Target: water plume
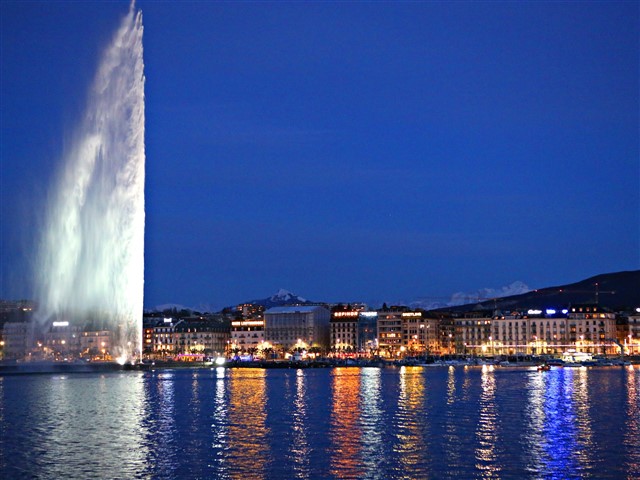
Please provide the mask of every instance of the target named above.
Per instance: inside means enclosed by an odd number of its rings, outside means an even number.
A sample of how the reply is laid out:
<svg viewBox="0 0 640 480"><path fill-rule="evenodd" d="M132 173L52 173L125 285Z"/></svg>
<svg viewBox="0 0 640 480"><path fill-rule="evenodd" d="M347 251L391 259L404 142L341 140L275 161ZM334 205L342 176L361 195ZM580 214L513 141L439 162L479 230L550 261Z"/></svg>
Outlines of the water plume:
<svg viewBox="0 0 640 480"><path fill-rule="evenodd" d="M145 222L144 199L145 165L144 127L145 118L142 25L142 16L132 2L128 13L123 19L111 42L105 50L89 93L85 112L62 159L62 167L48 202L37 264L36 281L36 296L39 305L37 317L44 326L53 320L65 320L85 328L110 330L113 334L112 354L121 361L137 358L141 353L144 273L144 228Z"/></svg>

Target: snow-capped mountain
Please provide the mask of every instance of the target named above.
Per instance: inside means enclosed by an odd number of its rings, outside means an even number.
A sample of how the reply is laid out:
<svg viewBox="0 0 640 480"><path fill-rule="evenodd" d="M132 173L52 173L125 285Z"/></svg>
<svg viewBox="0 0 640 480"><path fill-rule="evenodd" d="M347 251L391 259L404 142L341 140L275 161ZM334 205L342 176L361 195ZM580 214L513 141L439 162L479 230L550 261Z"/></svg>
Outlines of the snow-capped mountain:
<svg viewBox="0 0 640 480"><path fill-rule="evenodd" d="M252 300L247 303L251 303L265 306L265 308L269 308L277 306L305 304L311 303L307 299L300 297L293 293L285 289L280 288L278 292L271 296L267 298L263 299Z"/></svg>
<svg viewBox="0 0 640 480"><path fill-rule="evenodd" d="M420 308L428 310L464 305L481 302L489 300L527 293L532 290L526 284L520 281L516 281L508 285L498 288L483 288L473 292L457 292L453 294L449 300L435 301L429 298L422 298L409 303L412 308Z"/></svg>

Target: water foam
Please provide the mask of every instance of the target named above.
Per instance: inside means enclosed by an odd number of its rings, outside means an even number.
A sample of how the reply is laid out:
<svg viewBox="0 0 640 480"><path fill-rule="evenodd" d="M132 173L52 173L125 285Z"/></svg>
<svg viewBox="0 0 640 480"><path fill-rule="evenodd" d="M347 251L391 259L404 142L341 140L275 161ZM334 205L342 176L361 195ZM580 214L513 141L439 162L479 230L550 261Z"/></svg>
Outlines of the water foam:
<svg viewBox="0 0 640 480"><path fill-rule="evenodd" d="M144 128L145 117L142 33L142 15L132 4L102 58L88 98L86 110L63 160L63 166L48 203L36 272L38 317L43 324L59 318L87 328L112 330L114 336L113 357L132 359L139 356L142 349L142 329L144 266L144 229L145 221L144 198L145 163Z"/></svg>

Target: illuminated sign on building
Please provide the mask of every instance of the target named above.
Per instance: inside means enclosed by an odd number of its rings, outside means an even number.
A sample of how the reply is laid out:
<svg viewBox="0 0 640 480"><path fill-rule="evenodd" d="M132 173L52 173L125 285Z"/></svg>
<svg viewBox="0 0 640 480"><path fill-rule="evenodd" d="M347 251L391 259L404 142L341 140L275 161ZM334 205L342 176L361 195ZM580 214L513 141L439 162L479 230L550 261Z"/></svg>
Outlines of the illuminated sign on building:
<svg viewBox="0 0 640 480"><path fill-rule="evenodd" d="M259 326L264 326L264 321L262 320L254 320L252 321L234 321L230 324L235 327L240 327Z"/></svg>

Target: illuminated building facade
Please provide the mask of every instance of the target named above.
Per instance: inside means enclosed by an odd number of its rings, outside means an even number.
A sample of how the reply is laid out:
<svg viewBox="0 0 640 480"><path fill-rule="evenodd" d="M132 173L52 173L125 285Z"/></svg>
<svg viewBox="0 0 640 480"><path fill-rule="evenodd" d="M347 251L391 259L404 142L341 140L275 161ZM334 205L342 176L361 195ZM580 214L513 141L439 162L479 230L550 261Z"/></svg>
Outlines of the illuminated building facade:
<svg viewBox="0 0 640 480"><path fill-rule="evenodd" d="M378 343L381 354L388 357L409 356L441 353L442 345L439 339L440 319L428 317L422 312L402 309L388 311L382 310L378 312ZM453 341L453 335L449 338Z"/></svg>
<svg viewBox="0 0 640 480"><path fill-rule="evenodd" d="M393 357L399 356L403 345L402 311L379 311L377 324L378 338L378 344L381 356Z"/></svg>
<svg viewBox="0 0 640 480"><path fill-rule="evenodd" d="M3 347L3 359L24 359L27 353L29 345L28 340L32 331L32 324L25 322L8 322L4 324L2 337Z"/></svg>
<svg viewBox="0 0 640 480"><path fill-rule="evenodd" d="M94 359L106 359L106 355L110 355L113 340L111 332L107 330L101 330L99 331L83 331L80 335L80 345L81 355L84 357Z"/></svg>
<svg viewBox="0 0 640 480"><path fill-rule="evenodd" d="M215 355L219 356L224 355L227 348L229 337L229 327L222 322L213 320L214 321L197 321L199 322L185 321L177 324L172 335L177 354L180 356L199 355Z"/></svg>
<svg viewBox="0 0 640 480"><path fill-rule="evenodd" d="M512 312L506 315L498 315L491 317L484 315L473 316L456 319L456 349L457 353L492 354L558 354L570 349L592 353L616 353L619 349L616 337L616 321L615 314L606 312L594 305L575 306L570 309L557 310L552 308L543 310L531 309L526 312Z"/></svg>
<svg viewBox="0 0 640 480"><path fill-rule="evenodd" d="M360 352L370 354L378 351L377 326L378 313L374 311L366 311L364 310L359 312L358 323L357 350Z"/></svg>
<svg viewBox="0 0 640 480"><path fill-rule="evenodd" d="M484 315L478 312L473 312L461 318L455 319L455 330L456 342L459 351L459 345L461 344L463 349L468 353L479 353L488 354L486 347L492 339L491 327L493 322L492 316L488 314ZM484 345L484 350L481 349Z"/></svg>
<svg viewBox="0 0 640 480"><path fill-rule="evenodd" d="M339 308L332 310L330 322L330 343L331 351L337 354L344 353L353 353L358 351L358 338L359 312L355 310L337 307Z"/></svg>
<svg viewBox="0 0 640 480"><path fill-rule="evenodd" d="M245 353L254 353L260 349L265 339L264 318L254 318L247 319L236 319L231 322L230 341L230 347L232 352Z"/></svg>
<svg viewBox="0 0 640 480"><path fill-rule="evenodd" d="M623 339L623 344L625 344L627 352L631 355L640 355L640 308L637 308L635 314L629 315L628 320L622 333Z"/></svg>
<svg viewBox="0 0 640 480"><path fill-rule="evenodd" d="M575 306L570 308L567 319L567 327L566 327L568 343L575 345L577 350L593 353L615 353L618 347L613 344L617 342L616 327L616 318L614 313L607 312L597 306L591 305L584 306Z"/></svg>
<svg viewBox="0 0 640 480"><path fill-rule="evenodd" d="M315 347L325 350L329 349L329 327L331 315L329 310L321 306L285 306L270 308L264 312L265 326L265 340L272 344L275 349L287 351L301 344L310 347Z"/></svg>
<svg viewBox="0 0 640 480"><path fill-rule="evenodd" d="M178 339L175 334L175 330L184 320L169 318L164 318L161 322L159 321L154 325L150 327L153 330L151 346L152 356L160 359L173 356L178 352Z"/></svg>
<svg viewBox="0 0 640 480"><path fill-rule="evenodd" d="M72 325L67 321L53 321L49 330L44 335L44 350L46 355L49 355L58 360L66 358L72 358L79 357L81 352L81 338L82 329L78 326Z"/></svg>
<svg viewBox="0 0 640 480"><path fill-rule="evenodd" d="M263 314L266 308L262 305L250 303L245 303L237 305L236 310L244 319L259 318L263 318Z"/></svg>

